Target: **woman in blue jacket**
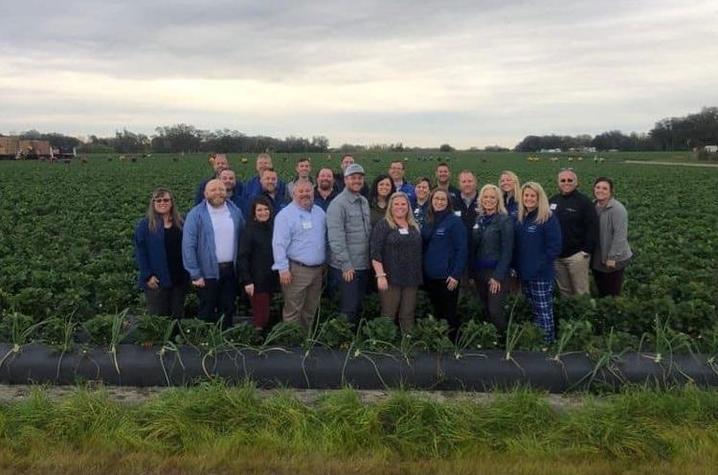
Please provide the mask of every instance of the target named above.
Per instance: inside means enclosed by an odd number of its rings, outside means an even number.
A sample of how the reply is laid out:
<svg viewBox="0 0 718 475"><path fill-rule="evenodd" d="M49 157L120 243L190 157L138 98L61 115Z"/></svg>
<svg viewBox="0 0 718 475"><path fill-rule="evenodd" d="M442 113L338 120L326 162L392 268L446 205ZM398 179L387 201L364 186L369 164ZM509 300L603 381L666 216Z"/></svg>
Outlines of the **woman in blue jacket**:
<svg viewBox="0 0 718 475"><path fill-rule="evenodd" d="M432 192L425 223L421 230L424 250L423 265L424 263L425 287L434 310L436 318L446 319L451 329L452 336L456 337L456 332L460 324L457 314L459 280L465 269L467 257L467 233L462 219L454 215L448 193L444 190L437 189Z"/></svg>
<svg viewBox="0 0 718 475"><path fill-rule="evenodd" d="M535 324L543 331L545 341L549 343L555 340L555 332L553 310L554 261L561 252L562 244L561 230L557 219L551 212L546 194L540 184L533 182L527 182L521 188L521 198L515 236L515 260L525 297L531 305Z"/></svg>
<svg viewBox="0 0 718 475"><path fill-rule="evenodd" d="M170 190L163 188L156 188L151 196L146 217L139 221L134 234L135 257L139 271L139 287L144 290L149 314L168 316L178 319L184 318L184 306L188 283L188 276L182 264L182 218L176 208L174 198Z"/></svg>

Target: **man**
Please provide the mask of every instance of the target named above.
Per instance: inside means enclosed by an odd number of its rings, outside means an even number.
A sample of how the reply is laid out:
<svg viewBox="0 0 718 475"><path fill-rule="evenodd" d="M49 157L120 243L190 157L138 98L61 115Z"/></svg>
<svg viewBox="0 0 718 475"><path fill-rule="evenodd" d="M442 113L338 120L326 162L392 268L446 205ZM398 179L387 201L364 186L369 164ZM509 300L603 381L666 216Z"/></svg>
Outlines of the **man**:
<svg viewBox="0 0 718 475"><path fill-rule="evenodd" d="M367 199L360 194L364 183L364 168L357 164L350 164L345 171L345 188L329 205L327 213L327 226L330 251L329 266L330 280L338 281L340 293L340 311L352 325L356 325L360 316L362 300L365 296L369 274L370 211Z"/></svg>
<svg viewBox="0 0 718 475"><path fill-rule="evenodd" d="M287 201L291 201L293 196L293 189L296 183L301 180L306 181L312 182L311 171L311 162L310 158L301 158L295 166L295 170L296 174L294 180L287 183L286 185Z"/></svg>
<svg viewBox="0 0 718 475"><path fill-rule="evenodd" d="M399 160L391 161L388 171L388 175L390 176L394 183L396 191L401 191L407 194L412 203L415 199L415 193L413 185L405 181L404 180L405 171L404 162Z"/></svg>
<svg viewBox="0 0 718 475"><path fill-rule="evenodd" d="M244 212L245 218L246 218L253 199L257 196L262 193L263 188L261 182L262 172L267 169L272 169L272 160L270 155L266 153L262 153L257 156L255 167L257 174L246 182L243 187L242 200L245 205ZM285 183L277 179L275 184L275 188L282 198L282 202L286 196L286 187ZM275 209L275 213L279 210Z"/></svg>
<svg viewBox="0 0 718 475"><path fill-rule="evenodd" d="M227 196L226 199L232 202L241 210L243 207L241 197L241 184L239 184L240 190L237 190L238 186L236 179L236 175L234 171L228 168L221 171L218 177L225 186Z"/></svg>
<svg viewBox="0 0 718 475"><path fill-rule="evenodd" d="M341 170L334 174L334 179L335 187L338 194L343 190L345 185L344 178L344 173L347 167L355 163L353 156L349 154L347 154L342 157L340 167L341 165ZM361 189L361 193L366 199L369 195L369 185L365 182Z"/></svg>
<svg viewBox="0 0 718 475"><path fill-rule="evenodd" d="M450 169L447 163L442 162L436 167L435 171L435 175L437 182L436 188L444 190L448 193L449 197L452 201L456 200L460 193L458 189L450 184L451 180L451 174Z"/></svg>
<svg viewBox="0 0 718 475"><path fill-rule="evenodd" d="M334 185L334 176L332 170L328 168L323 168L318 171L316 178L316 187L314 191L314 203L320 207L326 212L331 201L338 195Z"/></svg>
<svg viewBox="0 0 718 475"><path fill-rule="evenodd" d="M278 213L287 204L284 185L278 178L277 172L272 168L266 168L261 171L260 180L260 187L257 193L251 196L245 195L242 200L244 205L243 210L245 219L250 219L249 215L251 208L251 204L257 196L263 195L267 197L272 205L274 213Z"/></svg>
<svg viewBox="0 0 718 475"><path fill-rule="evenodd" d="M238 244L244 224L244 220L240 211L232 202L226 200L226 190L219 178L207 182L204 191L205 199L188 213L183 229L182 252L184 266L190 276L192 285L197 288L199 301L198 317L206 321L217 322L222 316L224 329L232 324L235 312L237 291L237 281L235 265Z"/></svg>
<svg viewBox="0 0 718 475"><path fill-rule="evenodd" d="M557 284L562 297L589 294L589 270L591 258L598 236L598 220L594 205L589 198L578 190L578 179L576 173L570 169L559 171L557 180L560 193L551 197L549 201L552 212L556 214L561 227L562 239L562 249L561 253L554 263Z"/></svg>
<svg viewBox="0 0 718 475"><path fill-rule="evenodd" d="M466 227L469 238L471 237L473 227L476 220L477 196L477 181L475 175L470 170L464 170L459 173L459 192L457 197L452 201L454 213L461 218Z"/></svg>
<svg viewBox="0 0 718 475"><path fill-rule="evenodd" d="M196 191L194 204L197 205L204 200L204 193L205 187L208 182L213 179L219 178L220 173L224 170L229 168L229 165L227 157L225 154L214 154L212 164L214 172L213 176L202 181L199 185ZM241 185L240 187L240 194L241 192Z"/></svg>
<svg viewBox="0 0 718 475"><path fill-rule="evenodd" d="M279 271L284 301L282 314L284 322L298 322L308 334L311 330L316 311L320 301L326 252L326 217L324 211L313 203L313 187L310 181L301 181L296 183L293 192L293 201L277 214L275 219L272 243L274 262L272 269Z"/></svg>

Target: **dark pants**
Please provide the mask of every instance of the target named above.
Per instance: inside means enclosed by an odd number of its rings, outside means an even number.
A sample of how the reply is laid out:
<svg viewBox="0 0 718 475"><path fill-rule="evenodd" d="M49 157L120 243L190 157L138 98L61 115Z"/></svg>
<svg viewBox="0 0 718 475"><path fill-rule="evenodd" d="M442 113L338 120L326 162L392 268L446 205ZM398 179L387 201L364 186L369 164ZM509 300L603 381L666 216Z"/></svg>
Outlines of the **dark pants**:
<svg viewBox="0 0 718 475"><path fill-rule="evenodd" d="M145 296L148 309L148 314L162 316L170 316L174 319L180 319L184 318L184 307L187 288L186 283L169 288L145 289Z"/></svg>
<svg viewBox="0 0 718 475"><path fill-rule="evenodd" d="M270 313L270 308L272 297L272 293L268 292L255 292L250 299L253 318L252 322L255 327L262 330L268 326Z"/></svg>
<svg viewBox="0 0 718 475"><path fill-rule="evenodd" d="M434 310L435 318L447 320L450 328L452 338L455 338L460 324L457 312L459 289L458 285L453 291L447 290L447 284L445 279L437 280L425 280L425 286L430 301Z"/></svg>
<svg viewBox="0 0 718 475"><path fill-rule="evenodd" d="M350 282L344 281L341 270L330 267L330 273L334 273L333 279L338 279L340 295L340 313L344 315L348 322L355 326L358 322L361 315L362 307L362 301L366 294L369 272L368 270L355 270L354 275L354 279Z"/></svg>
<svg viewBox="0 0 718 475"><path fill-rule="evenodd" d="M202 288L198 288L198 296L199 302L198 317L205 321L216 323L223 316L223 328L228 328L232 325L236 310L236 303L238 284L234 269L230 266L225 267L221 267L219 279L205 279L205 286Z"/></svg>
<svg viewBox="0 0 718 475"><path fill-rule="evenodd" d="M507 327L507 322L504 313L504 306L510 283L508 277L504 281L500 281L500 288L499 292L492 294L489 289L489 281L494 273L493 269L483 269L473 274L477 292L482 303L484 312L488 319L496 328L500 334L504 334Z"/></svg>
<svg viewBox="0 0 718 475"><path fill-rule="evenodd" d="M620 269L612 272L604 272L593 270L593 273L597 288L599 297L612 296L619 296L621 293L624 274L624 269Z"/></svg>

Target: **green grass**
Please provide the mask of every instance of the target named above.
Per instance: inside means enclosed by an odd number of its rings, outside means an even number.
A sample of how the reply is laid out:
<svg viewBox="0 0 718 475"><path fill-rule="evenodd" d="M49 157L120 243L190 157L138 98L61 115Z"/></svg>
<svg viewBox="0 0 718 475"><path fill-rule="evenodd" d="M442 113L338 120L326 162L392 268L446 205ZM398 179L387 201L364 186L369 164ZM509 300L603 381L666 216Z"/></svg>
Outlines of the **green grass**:
<svg viewBox="0 0 718 475"><path fill-rule="evenodd" d="M551 406L544 394L521 389L493 395L486 403L465 398L440 402L409 392L395 392L375 403L362 402L358 393L350 389L327 393L311 404L299 401L290 391L278 391L262 398L250 384L233 388L214 382L189 389L170 389L134 406L114 401L104 392L79 389L64 399L52 400L39 388L25 400L0 405L0 470L65 473L120 473L124 471L164 473L216 472L293 473L474 473L478 468L489 473L611 473L631 469L638 473L671 473L690 461L692 471L708 470L718 459L718 393L690 388L658 392L637 388L600 398L587 395L564 407Z"/></svg>

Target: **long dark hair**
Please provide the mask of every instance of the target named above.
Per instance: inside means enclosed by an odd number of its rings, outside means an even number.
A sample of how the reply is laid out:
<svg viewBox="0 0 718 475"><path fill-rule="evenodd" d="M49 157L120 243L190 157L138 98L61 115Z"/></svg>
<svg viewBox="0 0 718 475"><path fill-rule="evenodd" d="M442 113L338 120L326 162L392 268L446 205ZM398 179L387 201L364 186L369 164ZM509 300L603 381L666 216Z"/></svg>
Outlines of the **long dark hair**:
<svg viewBox="0 0 718 475"><path fill-rule="evenodd" d="M435 217L435 212L433 208L433 198L436 193L444 193L447 199L447 206L445 211L449 213L453 212L453 206L448 191L442 189L436 188L430 193L429 200L429 204L426 217L426 223L433 224Z"/></svg>
<svg viewBox="0 0 718 475"><path fill-rule="evenodd" d="M388 205L389 197L395 193L396 189L393 181L388 174L381 174L376 177L373 182L370 190L369 197L369 203L371 207L375 207L378 202L378 186L381 181L388 179L391 184L391 189L389 194L386 199Z"/></svg>

